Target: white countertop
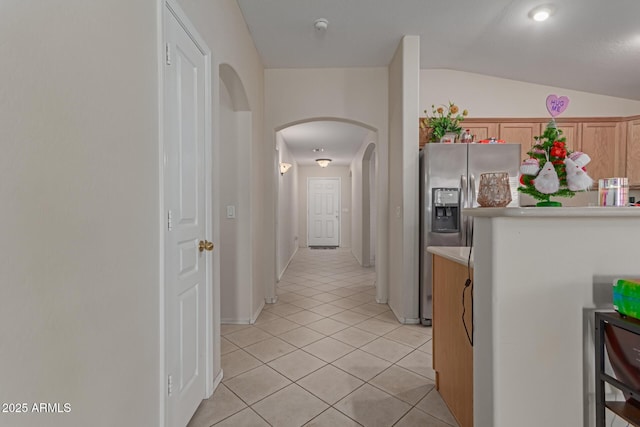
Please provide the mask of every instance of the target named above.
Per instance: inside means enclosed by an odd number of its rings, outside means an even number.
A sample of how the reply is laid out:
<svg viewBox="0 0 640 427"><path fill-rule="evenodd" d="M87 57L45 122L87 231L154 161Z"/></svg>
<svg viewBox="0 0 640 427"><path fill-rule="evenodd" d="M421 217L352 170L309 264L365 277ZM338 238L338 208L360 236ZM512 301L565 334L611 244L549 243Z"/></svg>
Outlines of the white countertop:
<svg viewBox="0 0 640 427"><path fill-rule="evenodd" d="M467 247L457 247L435 246L430 246L426 248L428 252L442 257L458 263L460 264L467 265L469 256L469 252L471 248ZM473 252L471 255L471 267L473 267Z"/></svg>
<svg viewBox="0 0 640 427"><path fill-rule="evenodd" d="M486 208L484 207L463 209L463 214L475 217L538 217L542 218L547 217L604 217L629 217L640 218L640 207L603 207L596 206L592 207L532 207L520 208L516 207L508 208Z"/></svg>

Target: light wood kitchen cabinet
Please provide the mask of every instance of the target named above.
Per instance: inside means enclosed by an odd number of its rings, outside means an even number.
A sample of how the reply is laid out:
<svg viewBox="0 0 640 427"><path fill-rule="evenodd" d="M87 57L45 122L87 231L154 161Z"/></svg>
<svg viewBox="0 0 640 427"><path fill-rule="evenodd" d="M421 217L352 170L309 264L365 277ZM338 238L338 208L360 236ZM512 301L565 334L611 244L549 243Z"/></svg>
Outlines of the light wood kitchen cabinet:
<svg viewBox="0 0 640 427"><path fill-rule="evenodd" d="M593 188L597 189L597 179L609 177L628 177L630 186L640 190L640 115L629 117L608 117L558 118L557 123L566 139L568 149L572 151L582 151L588 154L592 160L586 167L589 174L595 181ZM471 133L476 135L476 140L486 139L494 136L508 143L521 143L521 159L529 158L527 153L535 142L534 137L542 134L549 120L548 118L468 118L461 124L463 130L469 129ZM420 148L426 140L428 134L426 130L420 130Z"/></svg>
<svg viewBox="0 0 640 427"><path fill-rule="evenodd" d="M579 148L580 140L580 130L581 128L580 123L567 123L557 122L557 127L563 132L562 136L566 138L566 144L567 148L571 151L575 151ZM541 129L541 133L544 132L544 127L546 127L546 123Z"/></svg>
<svg viewBox="0 0 640 427"><path fill-rule="evenodd" d="M627 154L626 159L626 176L628 177L630 186L640 187L640 118L638 118L627 121L627 133L626 150Z"/></svg>
<svg viewBox="0 0 640 427"><path fill-rule="evenodd" d="M626 170L626 147L623 141L623 126L621 122L611 121L605 121L601 122L587 122L581 123L581 140L580 151L587 153L592 160L586 167L589 175L594 179L596 188L597 188L597 180L602 178L620 176L625 176ZM626 127L624 133L626 135Z"/></svg>
<svg viewBox="0 0 640 427"><path fill-rule="evenodd" d="M474 141L478 141L483 139L487 139L491 137L495 137L498 138L498 124L489 122L485 123L481 123L471 122L469 123L465 121L461 124L463 131L469 129L471 135L474 135Z"/></svg>
<svg viewBox="0 0 640 427"><path fill-rule="evenodd" d="M505 122L499 124L499 139L505 140L508 143L521 143L521 160L528 158L527 152L530 150L535 141L534 137L540 135L542 126L540 122Z"/></svg>
<svg viewBox="0 0 640 427"><path fill-rule="evenodd" d="M432 255L433 269L433 367L436 372L436 387L461 427L473 427L473 348L467 337L462 319L464 314L464 319L470 334L473 323L471 289L465 291L465 307L463 307L461 298L466 280L472 272L468 271L466 266L437 255Z"/></svg>

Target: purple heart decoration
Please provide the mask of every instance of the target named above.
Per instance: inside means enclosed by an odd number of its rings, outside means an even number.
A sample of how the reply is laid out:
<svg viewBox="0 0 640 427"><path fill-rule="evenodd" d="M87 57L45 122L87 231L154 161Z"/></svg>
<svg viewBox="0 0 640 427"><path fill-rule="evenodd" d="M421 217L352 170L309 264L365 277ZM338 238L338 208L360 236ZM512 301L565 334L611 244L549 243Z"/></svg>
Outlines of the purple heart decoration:
<svg viewBox="0 0 640 427"><path fill-rule="evenodd" d="M566 96L562 96L558 97L558 96L551 94L546 99L546 106L548 111L553 118L557 117L559 115L565 111L568 106L569 102L569 98Z"/></svg>

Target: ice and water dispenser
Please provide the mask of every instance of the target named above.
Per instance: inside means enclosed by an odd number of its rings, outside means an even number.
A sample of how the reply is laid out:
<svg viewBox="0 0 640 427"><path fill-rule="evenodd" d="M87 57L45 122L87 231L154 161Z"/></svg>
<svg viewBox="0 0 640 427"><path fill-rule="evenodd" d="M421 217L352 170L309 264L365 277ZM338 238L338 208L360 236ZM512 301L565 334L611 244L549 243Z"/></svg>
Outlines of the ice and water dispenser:
<svg viewBox="0 0 640 427"><path fill-rule="evenodd" d="M433 188L432 201L432 228L431 232L450 233L455 233L460 231L459 222L460 214L459 210L460 206L460 192L459 188Z"/></svg>

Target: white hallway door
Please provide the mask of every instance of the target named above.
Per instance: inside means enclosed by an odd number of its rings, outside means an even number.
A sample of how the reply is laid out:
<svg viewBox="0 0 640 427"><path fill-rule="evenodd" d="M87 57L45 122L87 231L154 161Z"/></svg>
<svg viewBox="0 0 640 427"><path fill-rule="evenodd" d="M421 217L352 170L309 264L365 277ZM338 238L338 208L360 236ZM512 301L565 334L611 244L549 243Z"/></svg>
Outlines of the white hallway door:
<svg viewBox="0 0 640 427"><path fill-rule="evenodd" d="M340 220L340 178L309 178L308 183L308 246L339 246Z"/></svg>
<svg viewBox="0 0 640 427"><path fill-rule="evenodd" d="M208 133L206 116L208 91L206 80L207 67L205 62L208 57L191 38L168 6L165 15L165 37L166 49L164 87L165 99L164 110L165 156L164 160L165 200L167 223L165 238L165 310L167 393L166 407L167 427L185 427L206 394L205 360L206 352L206 288L207 268L211 268L210 252L214 245L206 240L206 221L205 144Z"/></svg>

